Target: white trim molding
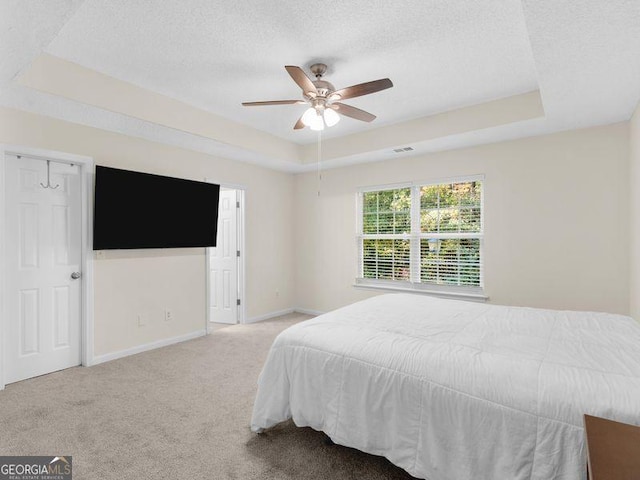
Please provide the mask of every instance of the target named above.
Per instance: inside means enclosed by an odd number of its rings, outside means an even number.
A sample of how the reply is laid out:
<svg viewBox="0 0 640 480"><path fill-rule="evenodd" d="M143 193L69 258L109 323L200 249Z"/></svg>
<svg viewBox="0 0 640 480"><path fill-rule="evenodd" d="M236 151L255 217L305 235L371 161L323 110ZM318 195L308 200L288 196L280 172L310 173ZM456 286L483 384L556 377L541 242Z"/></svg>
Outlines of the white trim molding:
<svg viewBox="0 0 640 480"><path fill-rule="evenodd" d="M6 274L5 261L5 251L6 235L3 233L6 232L5 223L5 185L4 181L6 160L5 161L6 151L3 145L0 145L0 390L5 389L4 358L4 331L6 330L4 325L5 321L5 279Z"/></svg>
<svg viewBox="0 0 640 480"><path fill-rule="evenodd" d="M245 321L245 324L248 324L260 322L280 316L292 313L295 311L293 307L281 310L272 312L257 316L249 318Z"/></svg>
<svg viewBox="0 0 640 480"><path fill-rule="evenodd" d="M425 288L421 286L412 289L411 286L399 286L382 283L378 284L370 283L366 283L354 283L353 287L362 289L375 290L383 290L391 292L404 292L434 296L440 298L453 298L461 300L467 300L479 302L485 302L489 300L489 296L482 293L465 292L459 291L439 290L435 288ZM437 287L435 284L433 287Z"/></svg>
<svg viewBox="0 0 640 480"><path fill-rule="evenodd" d="M198 338L206 335L207 333L205 329L201 329L190 333L166 339L164 339L118 351L93 357L92 365L96 365L118 359L144 352Z"/></svg>
<svg viewBox="0 0 640 480"><path fill-rule="evenodd" d="M325 312L317 310L304 308L292 307L294 308L290 308L272 312L262 315L253 317L247 320L246 324L255 323L268 320L276 317L293 313L298 313L308 315L316 316L324 314Z"/></svg>
<svg viewBox="0 0 640 480"><path fill-rule="evenodd" d="M313 309L301 308L296 307L294 310L295 312L308 315L317 316L321 315L328 312L326 312Z"/></svg>

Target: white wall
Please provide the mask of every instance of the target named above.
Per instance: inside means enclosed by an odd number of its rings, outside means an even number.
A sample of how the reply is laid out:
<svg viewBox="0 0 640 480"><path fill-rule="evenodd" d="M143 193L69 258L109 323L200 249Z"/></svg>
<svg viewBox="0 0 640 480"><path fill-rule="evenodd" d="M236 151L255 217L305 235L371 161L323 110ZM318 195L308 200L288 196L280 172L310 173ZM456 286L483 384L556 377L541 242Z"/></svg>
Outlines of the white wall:
<svg viewBox="0 0 640 480"><path fill-rule="evenodd" d="M152 142L11 109L0 108L0 143L20 145L91 156L96 164L198 180L206 178L219 183L241 184L246 186L246 304L248 319L289 308L294 304L293 289L293 241L292 223L293 177L288 174ZM95 261L95 355L101 355L156 341L190 333L204 328L206 316L205 267L205 249L167 249L162 250L112 251L106 253L106 258ZM163 323L162 314L164 308L172 308L175 319L171 322ZM137 313L146 313L149 317L148 325L141 327L137 325Z"/></svg>
<svg viewBox="0 0 640 480"><path fill-rule="evenodd" d="M640 320L640 104L636 109L635 113L631 119L629 126L630 134L630 198L631 196L630 205L630 313L636 320Z"/></svg>
<svg viewBox="0 0 640 480"><path fill-rule="evenodd" d="M11 109L0 109L0 142L92 156L98 164L200 180L246 185L246 219L247 303L249 319L294 307L324 311L379 293L352 287L357 265L355 234L355 190L360 186L435 179L485 173L485 288L493 303L542 307L599 310L625 313L640 310L640 295L629 295L629 284L639 285L640 257L632 255L634 268L629 269L629 217L634 228L631 247L640 243L640 196L634 189L630 206L629 160L631 143L631 185L640 183L640 120L637 112L631 125L631 137L626 123L459 150L324 171L319 198L315 172L296 176ZM206 316L205 258L203 249L112 251L95 263L95 354L102 355L203 329ZM173 309L175 320L165 324L162 319L163 308ZM147 327L137 327L137 313L147 313L149 320Z"/></svg>
<svg viewBox="0 0 640 480"><path fill-rule="evenodd" d="M492 303L564 309L592 310L629 313L629 277L628 254L629 237L628 124L615 125L562 133L422 156L329 170L323 173L320 198L317 194L317 177L315 173L297 175L295 187L296 302L298 307L326 311L379 293L352 287L357 268L355 193L357 187L411 181L424 181L475 174L485 174L485 289Z"/></svg>

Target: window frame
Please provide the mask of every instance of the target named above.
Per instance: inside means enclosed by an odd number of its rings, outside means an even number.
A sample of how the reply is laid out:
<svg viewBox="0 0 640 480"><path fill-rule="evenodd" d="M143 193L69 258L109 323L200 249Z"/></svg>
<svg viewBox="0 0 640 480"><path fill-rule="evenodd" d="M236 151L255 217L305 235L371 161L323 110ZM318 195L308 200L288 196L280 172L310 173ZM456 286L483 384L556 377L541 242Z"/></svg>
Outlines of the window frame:
<svg viewBox="0 0 640 480"><path fill-rule="evenodd" d="M455 297L479 301L484 301L488 299L484 292L484 210L485 176L481 174L467 176L443 178L419 182L408 182L361 187L357 189L356 198L356 234L357 256L357 273L354 286L360 288L415 292L444 297ZM480 199L480 232L425 233L421 232L421 216L420 187L457 183L473 182L478 181L482 183ZM420 268L415 266L419 265L421 240L427 238L479 238L480 259L479 270L479 286L441 285L420 281ZM363 234L364 219L363 206L365 193L402 189L409 188L411 197L410 222L411 226L409 234ZM365 239L402 239L410 241L410 281L398 280L363 278L364 260L363 247Z"/></svg>

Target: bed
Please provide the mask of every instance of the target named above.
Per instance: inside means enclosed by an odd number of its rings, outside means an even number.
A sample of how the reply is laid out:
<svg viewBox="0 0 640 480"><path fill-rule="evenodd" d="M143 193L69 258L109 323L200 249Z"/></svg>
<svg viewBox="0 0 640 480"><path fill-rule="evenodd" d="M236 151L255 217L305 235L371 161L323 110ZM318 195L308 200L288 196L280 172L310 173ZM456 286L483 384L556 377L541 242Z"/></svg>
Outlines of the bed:
<svg viewBox="0 0 640 480"><path fill-rule="evenodd" d="M604 313L561 311L491 305L406 294L388 294L362 301L290 327L275 339L260 377L251 425L255 433L292 418L295 424L325 432L335 443L383 456L416 477L432 480L529 479L584 479L586 475L582 415L586 413L636 425L640 424L640 325L629 317Z"/></svg>

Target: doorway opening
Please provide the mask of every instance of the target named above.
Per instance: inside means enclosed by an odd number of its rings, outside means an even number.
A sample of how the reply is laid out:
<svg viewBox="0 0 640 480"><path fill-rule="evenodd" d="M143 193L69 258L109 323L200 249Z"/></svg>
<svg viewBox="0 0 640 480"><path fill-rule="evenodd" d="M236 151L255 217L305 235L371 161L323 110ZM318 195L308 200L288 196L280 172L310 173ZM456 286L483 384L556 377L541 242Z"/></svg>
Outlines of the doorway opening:
<svg viewBox="0 0 640 480"><path fill-rule="evenodd" d="M244 189L222 185L220 190L217 238L216 247L209 247L206 254L207 288L207 333L229 324L243 323L245 318L244 299Z"/></svg>

